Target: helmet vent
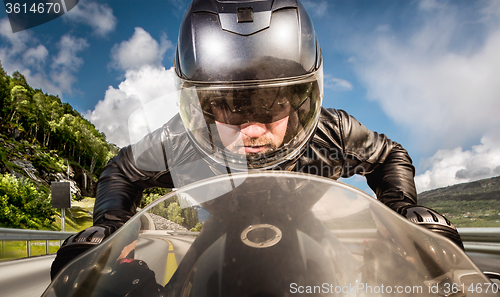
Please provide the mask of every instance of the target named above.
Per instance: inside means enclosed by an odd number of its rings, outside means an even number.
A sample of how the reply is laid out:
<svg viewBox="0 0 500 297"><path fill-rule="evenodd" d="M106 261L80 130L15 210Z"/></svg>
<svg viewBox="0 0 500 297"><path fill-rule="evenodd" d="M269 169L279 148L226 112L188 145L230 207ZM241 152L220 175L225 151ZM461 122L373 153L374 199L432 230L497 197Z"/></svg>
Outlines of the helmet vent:
<svg viewBox="0 0 500 297"><path fill-rule="evenodd" d="M250 7L246 7L244 8L238 8L237 11L237 22L240 23L244 23L253 22L253 9Z"/></svg>

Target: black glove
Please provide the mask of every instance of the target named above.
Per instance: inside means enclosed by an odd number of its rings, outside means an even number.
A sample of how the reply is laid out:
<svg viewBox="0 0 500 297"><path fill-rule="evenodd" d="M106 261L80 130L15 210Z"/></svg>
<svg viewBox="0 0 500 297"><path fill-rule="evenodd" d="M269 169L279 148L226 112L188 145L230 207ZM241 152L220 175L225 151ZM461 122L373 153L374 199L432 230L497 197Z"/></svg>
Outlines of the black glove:
<svg viewBox="0 0 500 297"><path fill-rule="evenodd" d="M160 285L156 283L155 274L144 261L132 259L121 259L116 264L112 271L104 274L102 280L99 282L103 285L97 289L95 295L99 296L114 297L135 297L146 296L157 297L164 296L164 288Z"/></svg>
<svg viewBox="0 0 500 297"><path fill-rule="evenodd" d="M96 225L88 228L78 233L67 238L63 243L60 249L58 250L57 255L51 266L51 280L53 280L62 268L63 268L72 260L81 254L99 244L107 237L116 231L117 227L113 225Z"/></svg>
<svg viewBox="0 0 500 297"><path fill-rule="evenodd" d="M426 228L441 235L446 237L452 241L464 251L463 243L459 234L454 225L446 218L435 211L426 207L415 205L409 205L411 206L406 206L399 209L400 214L402 215L412 222L418 225Z"/></svg>

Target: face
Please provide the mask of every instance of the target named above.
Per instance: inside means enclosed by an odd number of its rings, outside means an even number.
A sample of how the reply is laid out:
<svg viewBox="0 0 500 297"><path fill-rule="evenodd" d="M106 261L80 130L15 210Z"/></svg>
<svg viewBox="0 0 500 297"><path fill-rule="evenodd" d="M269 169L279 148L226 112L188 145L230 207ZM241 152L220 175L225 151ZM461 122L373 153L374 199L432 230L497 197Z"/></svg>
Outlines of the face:
<svg viewBox="0 0 500 297"><path fill-rule="evenodd" d="M222 143L230 152L234 153L250 155L255 154L261 154L269 152L280 146L283 142L286 133L289 117L287 116L279 120L269 123L250 122L239 125L231 125L215 121Z"/></svg>

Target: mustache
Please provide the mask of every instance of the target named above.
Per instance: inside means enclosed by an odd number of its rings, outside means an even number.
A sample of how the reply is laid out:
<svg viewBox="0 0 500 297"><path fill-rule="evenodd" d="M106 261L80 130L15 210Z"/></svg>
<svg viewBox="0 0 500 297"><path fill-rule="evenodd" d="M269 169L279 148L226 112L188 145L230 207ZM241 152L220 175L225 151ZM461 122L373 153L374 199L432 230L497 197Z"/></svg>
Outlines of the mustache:
<svg viewBox="0 0 500 297"><path fill-rule="evenodd" d="M243 139L243 145L247 147L252 147L263 146L273 149L277 147L273 140L272 139L268 137L263 136L261 137L255 138L251 138Z"/></svg>

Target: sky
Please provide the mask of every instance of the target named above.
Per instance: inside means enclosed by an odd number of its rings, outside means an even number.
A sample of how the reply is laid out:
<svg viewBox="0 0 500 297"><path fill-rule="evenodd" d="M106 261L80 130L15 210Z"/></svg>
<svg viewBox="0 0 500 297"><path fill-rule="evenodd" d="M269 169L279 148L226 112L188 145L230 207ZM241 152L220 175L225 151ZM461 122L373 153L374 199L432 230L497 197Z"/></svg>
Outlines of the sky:
<svg viewBox="0 0 500 297"><path fill-rule="evenodd" d="M324 108L344 109L370 129L384 134L407 149L416 168L417 192L500 175L500 0L458 0L450 1L428 0L325 0L320 1L302 1L312 18L323 55L325 80ZM124 146L136 140L137 131L133 132L136 116L156 107L160 99L174 89L173 62L179 27L190 0L81 0L76 7L60 18L21 32L13 33L5 11L0 11L0 61L9 75L18 70L25 76L29 84L69 103L107 135L108 141ZM361 176L344 181L368 190ZM166 119L175 113L175 104L164 109ZM157 125L158 119L148 119Z"/></svg>

